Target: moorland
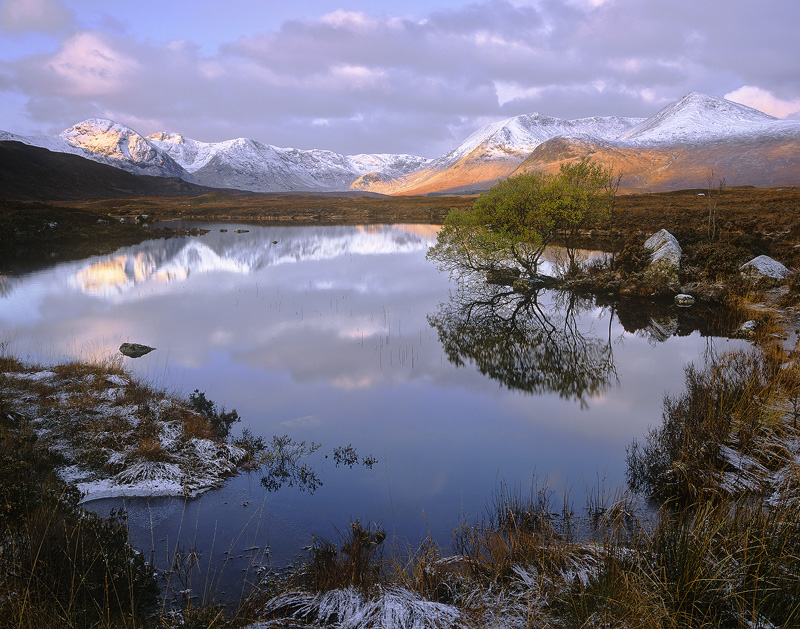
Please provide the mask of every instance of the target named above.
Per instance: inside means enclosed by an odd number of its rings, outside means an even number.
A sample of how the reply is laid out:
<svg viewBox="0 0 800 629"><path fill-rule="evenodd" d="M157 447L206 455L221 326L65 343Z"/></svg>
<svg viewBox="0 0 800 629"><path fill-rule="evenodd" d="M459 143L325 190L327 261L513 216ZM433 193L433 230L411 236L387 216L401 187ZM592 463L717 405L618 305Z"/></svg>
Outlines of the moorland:
<svg viewBox="0 0 800 629"><path fill-rule="evenodd" d="M383 556L384 533L372 525L353 521L337 543L320 541L311 546L308 559L284 578L271 577L237 609L222 609L211 600L201 607L191 601L172 615L149 615L139 596L156 597L145 566L125 548L118 525L92 521L85 554L70 546L69 526L88 527L77 511L77 497L47 472L58 462L40 449L26 418L15 412L3 412L1 458L21 480L32 471L47 476L48 500L61 491L66 498L58 522L60 538L46 546L57 557L61 542L71 553L53 575L25 543L31 535L48 533L47 519L29 482L15 489L27 501L37 500L37 512L18 515L13 545L4 545L13 568L30 572L5 583L32 597L9 605L19 627L37 627L36 615L72 626L145 626L156 623L203 627L238 626L258 620L258 627L379 626L389 618L398 626L559 626L596 627L793 626L800 620L798 469L797 405L800 371L793 348L786 346L785 313L797 306L797 281L780 287L747 285L732 279L739 260L763 253L796 268L800 239L800 188L729 188L617 196L613 224L592 225L579 235L583 247L631 251L660 228L674 233L687 253L687 265L732 285L731 302L742 308L767 302L751 353L728 356L704 369L686 368L686 392L665 400L663 424L631 449L631 485L654 501L655 508L643 517L629 497L588 507L593 523L589 539L575 536L567 513L559 514L546 489L528 496L500 489L480 521L454 532L454 555L429 540L403 558ZM216 191L193 197L146 197L81 201L0 201L0 273L106 252L150 238L180 235L180 221L275 222L285 224L441 223L450 209L471 207L475 196L406 197L295 195L236 195ZM114 541L111 567L128 565L123 604L108 615L106 576L93 573L110 537ZM91 573L94 590L69 587ZM707 237L711 206L717 217L715 238ZM69 607L47 594L64 586Z"/></svg>

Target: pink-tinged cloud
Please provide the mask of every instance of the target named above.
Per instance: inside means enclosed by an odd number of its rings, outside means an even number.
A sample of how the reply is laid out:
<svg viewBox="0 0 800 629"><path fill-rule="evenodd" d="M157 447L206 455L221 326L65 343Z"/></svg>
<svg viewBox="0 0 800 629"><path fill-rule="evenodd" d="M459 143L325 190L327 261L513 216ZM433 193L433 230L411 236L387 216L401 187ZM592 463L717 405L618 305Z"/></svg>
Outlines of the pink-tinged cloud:
<svg viewBox="0 0 800 629"><path fill-rule="evenodd" d="M115 48L113 42L103 35L93 32L81 32L66 40L59 52L43 64L44 71L50 74L62 95L95 98L114 94L125 88L141 67L136 59Z"/></svg>
<svg viewBox="0 0 800 629"><path fill-rule="evenodd" d="M725 95L724 98L759 110L772 115L778 118L795 119L800 119L800 98L791 100L782 99L776 96L767 90L752 86L744 86L736 90Z"/></svg>
<svg viewBox="0 0 800 629"><path fill-rule="evenodd" d="M769 13L755 3L731 3L727 0L675 0L658 3L647 0L577 0L570 2L499 0L447 0L448 8L413 9L394 0L372 10L355 0L344 10L315 14L308 10L281 23L265 21L271 9L257 0L229 0L243 25L212 44L203 39L211 27L195 23L175 7L183 3L144 0L148 14L97 0L69 0L82 30L63 33L61 41L28 35L30 49L12 42L25 36L0 38L0 106L8 125L4 130L26 134L36 127L53 133L88 117L110 117L144 134L172 130L205 142L247 137L284 147L331 149L342 153L401 152L435 157L452 148L480 126L510 116L536 112L568 119L589 116L648 116L692 90L717 96L736 93L744 102L779 116L795 115L800 92L795 33L800 14L799 0L773 0ZM0 0L2 11L42 5L58 7L56 0ZM204 14L226 22L233 10L224 2L215 10L207 0ZM774 99L748 87L757 86Z"/></svg>

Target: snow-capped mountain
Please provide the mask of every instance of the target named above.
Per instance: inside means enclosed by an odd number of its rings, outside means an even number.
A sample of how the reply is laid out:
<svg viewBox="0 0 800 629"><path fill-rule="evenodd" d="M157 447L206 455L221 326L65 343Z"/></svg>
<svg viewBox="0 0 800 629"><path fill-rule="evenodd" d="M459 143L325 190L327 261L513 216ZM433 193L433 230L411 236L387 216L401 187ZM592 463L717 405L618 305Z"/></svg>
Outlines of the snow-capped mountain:
<svg viewBox="0 0 800 629"><path fill-rule="evenodd" d="M589 137L558 137L541 144L528 156L515 172L540 171L555 172L562 162L589 156L595 161L611 167L623 175L622 189L655 191L705 187L711 173L724 177L729 185L779 186L800 184L800 120L781 120L754 109L729 101L697 93L690 93L634 127L620 138L603 140Z"/></svg>
<svg viewBox="0 0 800 629"><path fill-rule="evenodd" d="M0 131L0 139L17 141L56 152L74 154L139 175L149 175L163 177L178 177L194 183L195 179L167 154L156 147L145 138L129 127L104 119L93 118L84 121L66 129L56 136L21 136Z"/></svg>
<svg viewBox="0 0 800 629"><path fill-rule="evenodd" d="M460 145L419 171L392 181L357 181L353 187L387 193L418 194L443 191L466 191L483 189L521 169L555 171L564 160L578 159L587 155L628 174L628 182L634 188L655 184L661 189L683 186L700 186L711 169L738 177L727 181L758 185L800 184L800 121L777 119L757 110L729 101L698 93L690 93L649 118L592 118L565 120L534 114L519 116L485 126L474 133Z"/></svg>
<svg viewBox="0 0 800 629"><path fill-rule="evenodd" d="M555 137L591 137L601 139L617 139L645 120L640 118L608 117L594 117L571 120L565 120L534 113L517 116L489 124L479 129L453 150L434 160L427 166L405 177L398 178L388 184L384 181L374 182L359 180L352 186L359 189L395 193L414 194L476 186L508 175L515 170L536 147Z"/></svg>
<svg viewBox="0 0 800 629"><path fill-rule="evenodd" d="M602 117L595 117L572 120L565 120L534 113L514 117L487 125L476 131L457 147L434 161L431 166L446 167L454 164L477 150L482 159L494 159L525 158L541 143L558 136L573 137L588 136L603 139L617 139L645 120L640 118Z"/></svg>
<svg viewBox="0 0 800 629"><path fill-rule="evenodd" d="M24 137L0 131L0 140L13 140L59 152L72 153L136 173L178 178L216 188L232 188L262 192L363 190L388 194L421 194L434 192L480 190L520 169L554 169L563 161L587 155L632 174L629 180L637 186L646 186L657 180L660 188L696 182L686 173L725 169L729 185L735 182L727 175L739 172L742 184L767 185L800 184L800 120L780 120L754 109L700 93L690 93L649 118L599 117L566 120L533 113L495 122L478 129L451 151L433 160L409 155L368 154L344 155L329 151L281 148L244 138L215 143L200 142L175 133L158 133L145 138L126 126L98 118L84 121L55 136ZM674 175L677 163L683 164L681 174Z"/></svg>
<svg viewBox="0 0 800 629"><path fill-rule="evenodd" d="M229 187L260 192L347 190L353 181L370 172L378 172L391 176L401 175L414 171L428 163L428 159L409 155L367 154L347 156L330 151L281 148L244 138L215 143L200 142L175 133L160 133L148 136L148 140L170 156L204 185L219 187Z"/></svg>
<svg viewBox="0 0 800 629"><path fill-rule="evenodd" d="M689 143L695 144L722 139L729 139L736 136L772 134L784 131L797 131L797 121L783 121L755 109L730 101L709 96L704 94L693 92L666 107L651 117L638 124L620 139L629 142L634 142L639 145Z"/></svg>

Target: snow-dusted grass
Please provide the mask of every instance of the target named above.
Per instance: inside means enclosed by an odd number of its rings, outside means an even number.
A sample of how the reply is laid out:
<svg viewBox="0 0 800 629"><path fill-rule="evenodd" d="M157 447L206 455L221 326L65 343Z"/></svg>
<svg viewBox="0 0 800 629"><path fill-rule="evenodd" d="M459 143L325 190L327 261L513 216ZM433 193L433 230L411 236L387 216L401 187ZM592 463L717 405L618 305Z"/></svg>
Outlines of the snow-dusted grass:
<svg viewBox="0 0 800 629"><path fill-rule="evenodd" d="M633 443L629 452L629 478L633 487L659 499L687 503L724 496L735 500L748 495L760 496L776 503L800 496L800 347L788 349L774 326L762 324L754 348L710 356L705 366L686 366L686 389L682 395L665 397L662 425L650 431L643 444Z"/></svg>
<svg viewBox="0 0 800 629"><path fill-rule="evenodd" d="M798 425L800 375L796 351L786 349L778 330L762 325L754 352L715 356L707 372L696 370L688 377L686 394L665 400L665 417L678 422L652 438L670 437L665 446L653 440L651 479L662 483L657 494L673 499L652 512L641 512L629 497L600 497L587 507L586 517L578 517L565 505L559 510L546 486L527 495L501 486L483 517L454 531L454 548L445 552L430 540L411 552L386 557L380 552L385 537L377 527L353 522L338 543L315 542L307 561L281 579L271 574L234 614L237 623L250 618L252 629L272 627L402 628L661 627L775 627L800 625L800 429ZM41 441L69 461L60 474L92 489L89 496L161 492L192 493L220 481L246 459L245 451L213 438L213 429L185 404L132 379L115 364L32 367L10 358L0 358L0 379L10 413L30 418ZM181 623L191 618L219 621L226 615L212 604L181 611Z"/></svg>
<svg viewBox="0 0 800 629"><path fill-rule="evenodd" d="M119 362L111 361L92 363L74 362L45 367L24 364L6 356L0 365L0 384L14 411L30 418L37 434L45 446L63 456L66 463L59 471L64 479L76 484L86 500L118 496L191 495L219 485L247 461L248 454L241 448L217 438L208 418L192 409L188 403L135 379L123 370Z"/></svg>

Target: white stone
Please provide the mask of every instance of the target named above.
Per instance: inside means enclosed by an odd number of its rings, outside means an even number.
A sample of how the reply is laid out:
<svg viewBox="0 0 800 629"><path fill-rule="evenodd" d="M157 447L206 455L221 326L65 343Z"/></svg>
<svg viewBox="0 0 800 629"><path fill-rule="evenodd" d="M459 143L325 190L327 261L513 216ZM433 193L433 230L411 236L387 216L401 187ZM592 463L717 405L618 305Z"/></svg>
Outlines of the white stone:
<svg viewBox="0 0 800 629"><path fill-rule="evenodd" d="M644 247L650 254L650 260L651 264L661 263L677 269L680 265L682 250L676 238L666 230L662 229L654 234L644 242Z"/></svg>
<svg viewBox="0 0 800 629"><path fill-rule="evenodd" d="M765 255L761 255L742 265L740 269L743 275L753 278L759 278L784 279L791 275L791 271L784 265L770 257Z"/></svg>

